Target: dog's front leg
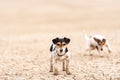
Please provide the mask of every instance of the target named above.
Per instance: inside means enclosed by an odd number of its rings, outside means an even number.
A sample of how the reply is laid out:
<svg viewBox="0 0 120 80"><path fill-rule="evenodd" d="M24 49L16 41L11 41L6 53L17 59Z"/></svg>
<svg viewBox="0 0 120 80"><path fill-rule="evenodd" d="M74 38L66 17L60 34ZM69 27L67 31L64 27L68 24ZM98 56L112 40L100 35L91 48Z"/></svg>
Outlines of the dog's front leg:
<svg viewBox="0 0 120 80"><path fill-rule="evenodd" d="M99 52L97 53L101 53L100 47L97 51Z"/></svg>
<svg viewBox="0 0 120 80"><path fill-rule="evenodd" d="M55 60L54 63L54 75L58 75L57 63L57 60Z"/></svg>
<svg viewBox="0 0 120 80"><path fill-rule="evenodd" d="M50 72L53 72L53 57L51 57L50 60Z"/></svg>
<svg viewBox="0 0 120 80"><path fill-rule="evenodd" d="M66 72L68 75L72 75L71 74L69 70L69 59L67 59L66 62Z"/></svg>
<svg viewBox="0 0 120 80"><path fill-rule="evenodd" d="M102 50L101 51L102 47L101 48L97 46L96 47L96 48L99 54Z"/></svg>
<svg viewBox="0 0 120 80"><path fill-rule="evenodd" d="M63 62L63 71L67 70L65 68L65 59Z"/></svg>
<svg viewBox="0 0 120 80"><path fill-rule="evenodd" d="M109 43L107 41L105 45L107 48L109 53L111 53L111 49Z"/></svg>

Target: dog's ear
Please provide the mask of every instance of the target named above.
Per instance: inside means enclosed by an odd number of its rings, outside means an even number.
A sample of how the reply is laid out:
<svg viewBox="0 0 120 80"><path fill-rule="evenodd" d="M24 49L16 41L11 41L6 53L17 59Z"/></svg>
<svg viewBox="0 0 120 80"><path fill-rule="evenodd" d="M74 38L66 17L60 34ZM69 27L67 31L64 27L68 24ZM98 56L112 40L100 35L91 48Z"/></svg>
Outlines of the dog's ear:
<svg viewBox="0 0 120 80"><path fill-rule="evenodd" d="M59 38L58 37L54 39L52 41L55 45L57 43Z"/></svg>
<svg viewBox="0 0 120 80"><path fill-rule="evenodd" d="M65 53L69 52L68 51L67 47L65 50Z"/></svg>
<svg viewBox="0 0 120 80"><path fill-rule="evenodd" d="M94 37L94 39L98 44L99 42L99 40L98 39Z"/></svg>
<svg viewBox="0 0 120 80"><path fill-rule="evenodd" d="M65 42L67 45L70 41L70 39L65 37L64 38Z"/></svg>
<svg viewBox="0 0 120 80"><path fill-rule="evenodd" d="M105 43L106 41L106 39L104 39L101 41Z"/></svg>
<svg viewBox="0 0 120 80"><path fill-rule="evenodd" d="M104 45L106 43L106 39L104 39L102 41Z"/></svg>

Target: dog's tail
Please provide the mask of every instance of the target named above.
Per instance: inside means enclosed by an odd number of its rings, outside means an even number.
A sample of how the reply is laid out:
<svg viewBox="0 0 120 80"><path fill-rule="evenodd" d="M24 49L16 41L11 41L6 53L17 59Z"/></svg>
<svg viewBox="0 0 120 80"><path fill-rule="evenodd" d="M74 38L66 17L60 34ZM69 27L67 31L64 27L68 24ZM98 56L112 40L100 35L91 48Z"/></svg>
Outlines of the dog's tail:
<svg viewBox="0 0 120 80"><path fill-rule="evenodd" d="M86 46L87 50L89 47L90 41L90 37L87 36L87 34L84 34L84 35Z"/></svg>
<svg viewBox="0 0 120 80"><path fill-rule="evenodd" d="M89 36L88 38L87 34L84 35L86 41L89 41Z"/></svg>

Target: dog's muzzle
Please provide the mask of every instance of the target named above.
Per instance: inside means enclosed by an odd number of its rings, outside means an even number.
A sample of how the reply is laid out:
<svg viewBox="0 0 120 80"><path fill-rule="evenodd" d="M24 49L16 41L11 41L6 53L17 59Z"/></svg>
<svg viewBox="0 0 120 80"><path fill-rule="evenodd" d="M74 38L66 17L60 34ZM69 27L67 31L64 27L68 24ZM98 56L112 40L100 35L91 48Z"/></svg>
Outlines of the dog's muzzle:
<svg viewBox="0 0 120 80"><path fill-rule="evenodd" d="M56 52L59 57L60 55L60 57L65 55L66 53L65 51L63 54L63 49L58 50L61 52Z"/></svg>
<svg viewBox="0 0 120 80"><path fill-rule="evenodd" d="M60 53L64 52L63 51L63 49L60 49Z"/></svg>

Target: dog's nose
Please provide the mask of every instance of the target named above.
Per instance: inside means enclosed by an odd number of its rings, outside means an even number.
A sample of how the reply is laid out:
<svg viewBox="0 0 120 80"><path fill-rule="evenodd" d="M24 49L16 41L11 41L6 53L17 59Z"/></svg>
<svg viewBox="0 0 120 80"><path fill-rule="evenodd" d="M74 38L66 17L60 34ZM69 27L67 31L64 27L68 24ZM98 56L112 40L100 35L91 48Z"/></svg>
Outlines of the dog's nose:
<svg viewBox="0 0 120 80"><path fill-rule="evenodd" d="M63 49L60 49L60 52L63 52Z"/></svg>
<svg viewBox="0 0 120 80"><path fill-rule="evenodd" d="M101 48L101 51L103 51L103 48Z"/></svg>

